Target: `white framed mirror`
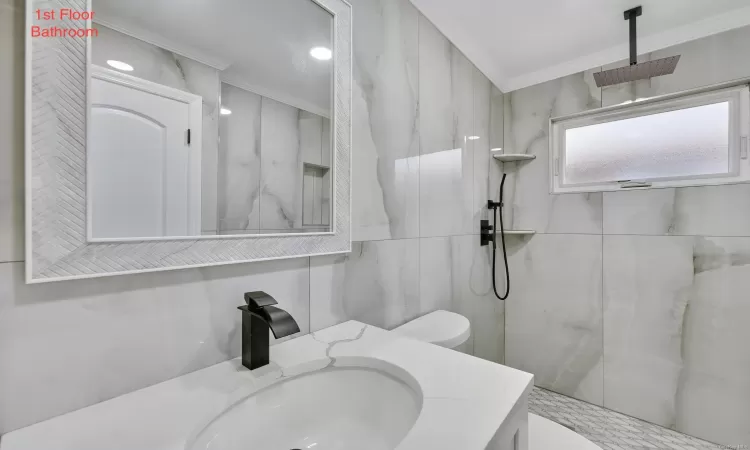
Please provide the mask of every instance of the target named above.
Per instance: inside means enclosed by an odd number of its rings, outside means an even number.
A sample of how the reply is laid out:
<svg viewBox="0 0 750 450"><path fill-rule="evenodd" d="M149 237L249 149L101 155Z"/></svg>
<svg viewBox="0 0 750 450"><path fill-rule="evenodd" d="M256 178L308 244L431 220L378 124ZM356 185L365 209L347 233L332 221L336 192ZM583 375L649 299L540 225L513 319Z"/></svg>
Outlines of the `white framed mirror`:
<svg viewBox="0 0 750 450"><path fill-rule="evenodd" d="M27 25L42 35L27 40L26 104L27 279L30 283L347 252L350 248L351 72L351 6L343 0L231 0L185 4L180 0L99 0L47 1L27 1ZM59 30L44 38L44 30Z"/></svg>

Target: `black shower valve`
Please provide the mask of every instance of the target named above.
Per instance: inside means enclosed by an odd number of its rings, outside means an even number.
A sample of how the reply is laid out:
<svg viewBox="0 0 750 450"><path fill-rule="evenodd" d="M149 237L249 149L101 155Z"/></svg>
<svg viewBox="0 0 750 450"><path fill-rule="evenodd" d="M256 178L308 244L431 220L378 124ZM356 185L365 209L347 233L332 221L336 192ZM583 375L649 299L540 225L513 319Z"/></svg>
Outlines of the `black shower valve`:
<svg viewBox="0 0 750 450"><path fill-rule="evenodd" d="M485 246L494 241L495 237L494 228L493 226L489 224L489 220L480 220L480 245Z"/></svg>
<svg viewBox="0 0 750 450"><path fill-rule="evenodd" d="M500 209L504 206L502 202L497 202L490 200L488 200L487 204L487 208L490 210L496 209L500 208Z"/></svg>

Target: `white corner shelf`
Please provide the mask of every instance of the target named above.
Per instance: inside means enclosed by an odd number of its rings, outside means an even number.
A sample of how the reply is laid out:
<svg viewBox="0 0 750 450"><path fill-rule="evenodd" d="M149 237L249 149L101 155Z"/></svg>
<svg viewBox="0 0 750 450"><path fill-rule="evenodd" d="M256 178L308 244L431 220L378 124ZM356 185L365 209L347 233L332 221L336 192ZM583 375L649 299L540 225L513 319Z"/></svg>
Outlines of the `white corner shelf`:
<svg viewBox="0 0 750 450"><path fill-rule="evenodd" d="M530 236L536 234L536 230L504 230L504 234L507 235L526 236Z"/></svg>
<svg viewBox="0 0 750 450"><path fill-rule="evenodd" d="M535 159L537 155L519 154L505 154L499 153L497 154L493 154L493 158L499 161L504 162L509 162L526 161Z"/></svg>

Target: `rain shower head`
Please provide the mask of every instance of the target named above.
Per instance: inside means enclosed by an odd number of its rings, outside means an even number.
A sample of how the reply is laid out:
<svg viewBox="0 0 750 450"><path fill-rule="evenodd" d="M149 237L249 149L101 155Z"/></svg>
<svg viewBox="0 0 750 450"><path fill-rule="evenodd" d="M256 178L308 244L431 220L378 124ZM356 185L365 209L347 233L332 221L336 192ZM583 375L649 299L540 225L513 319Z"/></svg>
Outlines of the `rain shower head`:
<svg viewBox="0 0 750 450"><path fill-rule="evenodd" d="M642 7L639 6L624 12L625 20L629 20L630 40L630 65L623 67L613 69L594 73L595 82L599 88L603 87L628 82L647 79L659 76L672 74L675 70L680 58L680 55L660 59L641 63L637 63L637 46L636 17L642 15Z"/></svg>

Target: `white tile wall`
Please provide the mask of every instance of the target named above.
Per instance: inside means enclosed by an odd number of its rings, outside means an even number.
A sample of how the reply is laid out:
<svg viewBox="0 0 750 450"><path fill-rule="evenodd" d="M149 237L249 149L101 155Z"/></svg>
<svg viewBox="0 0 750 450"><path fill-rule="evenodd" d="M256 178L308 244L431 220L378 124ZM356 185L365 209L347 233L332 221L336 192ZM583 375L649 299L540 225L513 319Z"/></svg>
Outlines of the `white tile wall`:
<svg viewBox="0 0 750 450"><path fill-rule="evenodd" d="M589 71L505 94L505 146L515 151L536 153L537 160L519 166L511 177L512 225L548 233L534 236L522 252L526 255L512 257L515 288L507 305L506 362L534 372L539 385L594 403L724 445L750 445L750 384L738 374L750 371L745 343L749 339L742 319L748 317L746 281L750 258L746 249L750 235L750 184L735 185L552 196L548 195L546 120L551 116L575 112L750 76L750 65L743 56L750 41L750 26L647 54L641 59L654 59L676 54L683 55L674 75L606 88L601 91L592 86ZM592 349L598 345L604 368L592 366ZM600 262L599 272L583 270L595 256ZM530 287L522 285L528 274L534 274ZM598 256L588 250L599 240ZM589 291L575 291L574 286L589 285ZM592 287L603 284L601 293Z"/></svg>
<svg viewBox="0 0 750 450"><path fill-rule="evenodd" d="M236 308L244 303L243 292L262 290L273 296L297 321L303 334L309 333L309 258L291 260L108 278L35 285L24 284L22 263L0 263L0 409L0 432L5 432L104 400L238 356L240 351L241 313Z"/></svg>

